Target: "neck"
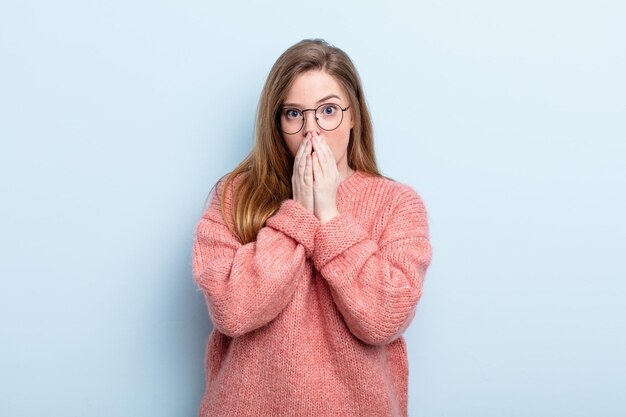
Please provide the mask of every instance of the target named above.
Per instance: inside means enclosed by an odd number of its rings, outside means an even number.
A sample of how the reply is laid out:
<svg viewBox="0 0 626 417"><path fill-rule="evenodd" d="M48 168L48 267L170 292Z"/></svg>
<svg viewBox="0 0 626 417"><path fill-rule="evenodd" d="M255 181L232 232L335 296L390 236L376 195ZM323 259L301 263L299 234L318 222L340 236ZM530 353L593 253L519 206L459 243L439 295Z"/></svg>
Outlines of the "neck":
<svg viewBox="0 0 626 417"><path fill-rule="evenodd" d="M355 171L346 164L342 169L342 167L338 167L340 182L344 181L354 173Z"/></svg>

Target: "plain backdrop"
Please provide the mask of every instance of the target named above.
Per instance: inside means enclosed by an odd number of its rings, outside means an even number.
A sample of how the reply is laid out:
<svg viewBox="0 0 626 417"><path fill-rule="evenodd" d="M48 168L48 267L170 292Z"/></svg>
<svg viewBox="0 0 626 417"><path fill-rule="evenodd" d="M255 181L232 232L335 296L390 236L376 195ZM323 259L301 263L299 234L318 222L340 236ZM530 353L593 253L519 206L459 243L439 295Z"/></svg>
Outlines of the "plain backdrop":
<svg viewBox="0 0 626 417"><path fill-rule="evenodd" d="M411 186L422 196L428 209L433 256L416 316L406 334L410 362L409 416L626 416L626 257L626 82L626 6L620 1L529 0L525 1L316 2L82 1L0 1L0 416L196 416L204 387L203 354L211 325L205 303L191 276L193 230L212 184L243 159L252 146L254 116L260 92L272 64L285 49L303 38L323 38L348 52L360 73L373 118L378 163L382 173Z"/></svg>

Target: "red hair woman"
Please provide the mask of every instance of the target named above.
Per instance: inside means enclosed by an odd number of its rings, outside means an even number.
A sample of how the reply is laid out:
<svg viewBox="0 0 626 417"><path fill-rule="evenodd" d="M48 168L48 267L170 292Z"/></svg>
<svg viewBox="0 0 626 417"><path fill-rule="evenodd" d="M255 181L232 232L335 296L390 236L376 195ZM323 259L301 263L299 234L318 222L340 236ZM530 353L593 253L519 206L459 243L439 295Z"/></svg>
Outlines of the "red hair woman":
<svg viewBox="0 0 626 417"><path fill-rule="evenodd" d="M219 180L196 227L193 251L193 276L206 301L214 327L208 339L205 360L206 386L198 416L407 416L408 360L403 333L413 319L431 257L426 207L420 195L409 186L380 175L375 160L372 125L358 74L348 54L320 39L306 39L288 48L275 62L264 85L256 115L255 146L248 156L231 172Z"/></svg>

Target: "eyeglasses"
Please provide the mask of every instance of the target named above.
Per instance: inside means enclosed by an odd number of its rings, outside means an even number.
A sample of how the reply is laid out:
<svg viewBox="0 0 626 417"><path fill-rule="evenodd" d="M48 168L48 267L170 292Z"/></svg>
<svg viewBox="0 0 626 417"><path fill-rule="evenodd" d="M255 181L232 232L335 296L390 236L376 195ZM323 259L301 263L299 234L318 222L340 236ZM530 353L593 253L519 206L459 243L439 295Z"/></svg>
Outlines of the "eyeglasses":
<svg viewBox="0 0 626 417"><path fill-rule="evenodd" d="M308 109L302 110L291 107L286 107L279 109L278 125L280 130L284 133L289 134L294 134L299 132L304 126L304 113L307 111L315 111L315 120L320 128L326 131L333 131L341 125L343 118L343 113L351 106L349 105L345 108L341 108L338 104L328 103L319 106L315 109Z"/></svg>

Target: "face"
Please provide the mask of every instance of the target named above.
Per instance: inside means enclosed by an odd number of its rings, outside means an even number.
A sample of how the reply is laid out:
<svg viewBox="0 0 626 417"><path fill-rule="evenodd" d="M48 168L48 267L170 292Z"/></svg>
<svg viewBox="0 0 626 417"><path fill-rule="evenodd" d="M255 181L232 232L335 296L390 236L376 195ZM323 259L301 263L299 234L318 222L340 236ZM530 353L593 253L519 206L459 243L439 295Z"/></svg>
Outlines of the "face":
<svg viewBox="0 0 626 417"><path fill-rule="evenodd" d="M292 107L300 110L315 109L322 104L338 104L342 109L350 105L347 95L337 81L326 72L316 70L298 74L287 93L282 107ZM294 157L302 141L309 132L316 131L320 136L324 137L334 156L337 166L340 171L347 169L347 150L351 130L353 126L352 106L343 113L343 119L339 127L331 131L324 130L316 123L314 111L304 111L304 126L299 132L292 134L281 133L291 153Z"/></svg>

